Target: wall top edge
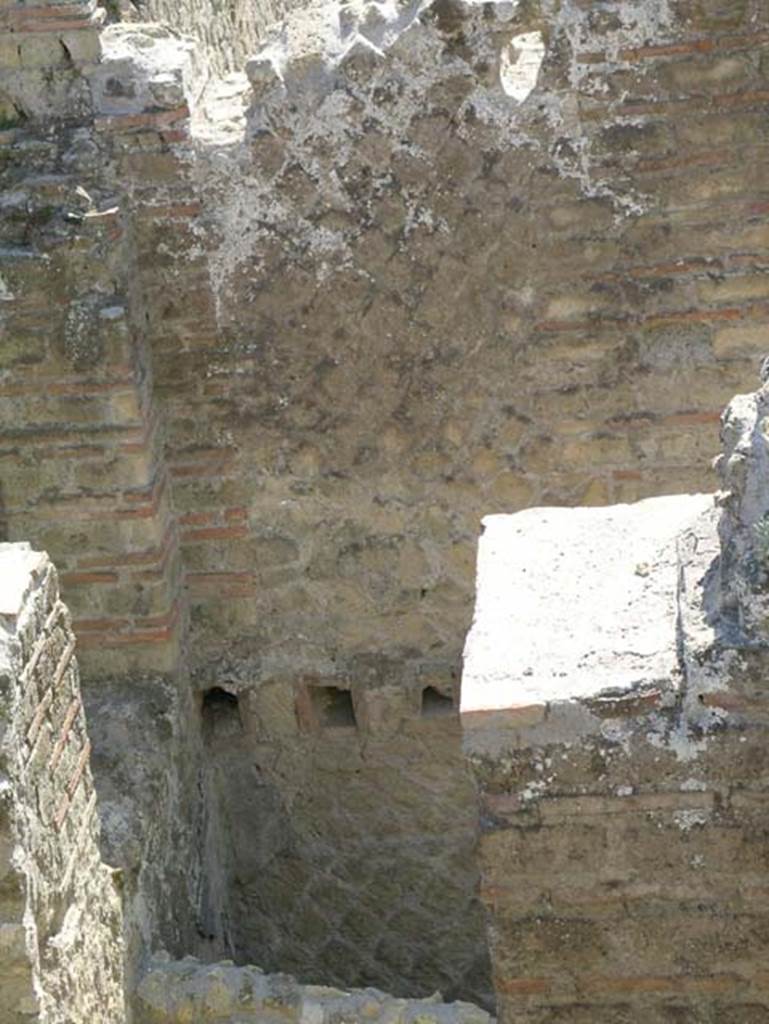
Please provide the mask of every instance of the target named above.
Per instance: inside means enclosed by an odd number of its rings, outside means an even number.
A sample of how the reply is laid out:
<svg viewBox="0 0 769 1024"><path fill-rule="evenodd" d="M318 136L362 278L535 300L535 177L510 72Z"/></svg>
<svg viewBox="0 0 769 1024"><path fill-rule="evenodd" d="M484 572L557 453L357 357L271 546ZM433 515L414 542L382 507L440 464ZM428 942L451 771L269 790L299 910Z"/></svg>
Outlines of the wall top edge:
<svg viewBox="0 0 769 1024"><path fill-rule="evenodd" d="M32 550L29 544L25 542L16 543L0 543L0 618L15 618L22 609L27 595L36 582L48 559L45 553Z"/></svg>

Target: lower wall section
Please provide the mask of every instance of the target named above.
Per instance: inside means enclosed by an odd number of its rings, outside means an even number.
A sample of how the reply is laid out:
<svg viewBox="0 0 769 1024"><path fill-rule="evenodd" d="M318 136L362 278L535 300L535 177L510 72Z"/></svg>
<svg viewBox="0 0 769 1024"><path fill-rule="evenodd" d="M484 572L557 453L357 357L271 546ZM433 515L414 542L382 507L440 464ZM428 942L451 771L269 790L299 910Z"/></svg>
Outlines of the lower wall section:
<svg viewBox="0 0 769 1024"><path fill-rule="evenodd" d="M106 861L121 871L130 986L136 966L151 950L162 947L179 956L190 953L216 957L225 954L221 922L226 913L223 898L202 918L202 906L218 869L219 855L216 831L208 825L212 809L206 797L198 724L193 714L192 700L182 678L155 676L142 679L112 679L83 687L92 746L92 764L102 824L101 850Z"/></svg>
<svg viewBox="0 0 769 1024"><path fill-rule="evenodd" d="M230 962L203 966L192 957L177 962L156 958L138 988L135 1024L179 1024L217 1022L221 1024L266 1024L280 1020L284 1024L334 1024L339 1021L366 1021L372 1024L494 1024L489 1014L471 1003L442 1003L438 996L420 1000L400 999L374 989L345 991L313 985L300 985L291 976L283 974L266 975L257 967L236 967Z"/></svg>
<svg viewBox="0 0 769 1024"><path fill-rule="evenodd" d="M287 970L302 980L345 986L374 986L415 998L440 990L445 997L492 1004L490 973L475 858L477 828L474 786L462 758L458 718L451 700L430 687L369 685L362 671L353 679L280 680L230 693L215 687L201 697L210 787L225 849L233 956L241 962L259 962L269 971Z"/></svg>
<svg viewBox="0 0 769 1024"><path fill-rule="evenodd" d="M516 751L486 788L483 813L487 829L481 843L483 894L491 918L490 938L500 1019L508 1024L678 1024L755 1024L769 1022L769 829L769 761L766 724L730 730L710 738L707 749L684 760L642 739L599 737Z"/></svg>

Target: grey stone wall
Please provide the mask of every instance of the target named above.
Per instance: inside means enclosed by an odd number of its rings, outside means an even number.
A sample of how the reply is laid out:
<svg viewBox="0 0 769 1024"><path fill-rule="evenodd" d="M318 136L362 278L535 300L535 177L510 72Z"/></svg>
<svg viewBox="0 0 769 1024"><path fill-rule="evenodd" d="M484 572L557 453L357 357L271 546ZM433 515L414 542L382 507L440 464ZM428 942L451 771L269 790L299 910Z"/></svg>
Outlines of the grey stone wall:
<svg viewBox="0 0 769 1024"><path fill-rule="evenodd" d="M438 694L432 678L405 678L399 667L373 661L344 680L337 676L278 680L259 688L230 686L229 696L216 689L204 695L207 769L225 851L226 890L232 912L232 952L240 962L256 962L269 971L286 970L303 980L348 986L374 985L402 996L425 996L438 989L446 996L494 1005L475 861L477 831L474 788L462 762L457 715L450 693Z"/></svg>
<svg viewBox="0 0 769 1024"><path fill-rule="evenodd" d="M217 821L219 795L209 791L207 763L201 748L197 708L184 678L150 676L139 679L103 679L83 685L93 750L92 764L102 825L101 850L106 862L120 869L123 892L128 987L134 983L137 969L148 951L163 947L179 957L191 953L207 957L227 955L231 948L226 939L229 918L227 890L219 881L223 842Z"/></svg>
<svg viewBox="0 0 769 1024"><path fill-rule="evenodd" d="M67 610L60 599L56 574L47 556L20 544L1 544L0 557L0 1019L6 1024L35 1021L41 1024L72 1024L89 1021L116 1024L125 1021L121 906L113 875L100 859L98 843L99 826L89 760L90 748L80 691L74 639Z"/></svg>
<svg viewBox="0 0 769 1024"><path fill-rule="evenodd" d="M30 119L50 122L54 119L88 117L92 109L90 91L86 76L98 63L100 56L99 31L106 13L92 0L71 0L61 5L32 4L9 2L0 6L0 140L4 131L23 125Z"/></svg>

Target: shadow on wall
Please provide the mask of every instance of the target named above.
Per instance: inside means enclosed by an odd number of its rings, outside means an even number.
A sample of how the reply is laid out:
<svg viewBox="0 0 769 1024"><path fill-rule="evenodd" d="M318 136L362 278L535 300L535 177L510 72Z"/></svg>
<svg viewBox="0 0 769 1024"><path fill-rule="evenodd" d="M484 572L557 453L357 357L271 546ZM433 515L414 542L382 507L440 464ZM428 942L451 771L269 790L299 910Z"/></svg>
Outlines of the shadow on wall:
<svg viewBox="0 0 769 1024"><path fill-rule="evenodd" d="M221 831L226 892L220 895L231 907L232 956L240 963L257 963L266 971L288 971L303 981L344 986L375 986L401 996L425 996L439 990L446 999L460 998L494 1006L475 859L477 816L473 788L462 759L458 716L452 696L431 685L408 688L395 684L369 688L314 677L300 682L277 680L253 688L211 687L200 696L211 796Z"/></svg>
<svg viewBox="0 0 769 1024"><path fill-rule="evenodd" d="M4 489L2 481L0 481L0 543L9 541L9 524L6 509L6 502Z"/></svg>

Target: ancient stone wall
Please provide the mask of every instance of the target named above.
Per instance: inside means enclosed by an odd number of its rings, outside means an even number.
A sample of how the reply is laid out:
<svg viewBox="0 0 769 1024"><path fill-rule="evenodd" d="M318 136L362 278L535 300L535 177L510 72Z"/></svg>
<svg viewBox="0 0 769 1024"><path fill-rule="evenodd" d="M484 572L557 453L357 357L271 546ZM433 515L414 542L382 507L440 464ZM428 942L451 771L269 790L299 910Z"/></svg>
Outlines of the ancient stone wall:
<svg viewBox="0 0 769 1024"><path fill-rule="evenodd" d="M14 134L5 148L2 235L3 322L2 437L2 515L5 534L15 540L28 536L55 554L74 619L82 655L91 673L172 671L177 662L180 612L176 531L164 463L158 413L152 403L151 374L140 294L135 287L130 225L116 193L93 187L90 176L99 151L91 131L64 126L43 138L32 133Z"/></svg>
<svg viewBox="0 0 769 1024"><path fill-rule="evenodd" d="M769 925L764 879L769 848L764 821L767 798L766 713L756 708L711 740L706 751L685 760L647 740L650 722L632 722L622 711L604 721L605 734L587 741L528 741L525 728L504 772L487 776L488 794L484 806L490 829L482 844L483 893L491 919L491 947L500 1020L518 1024L602 1024L615 1021L689 1020L753 1024L766 1020L769 1002L765 967Z"/></svg>
<svg viewBox="0 0 769 1024"><path fill-rule="evenodd" d="M757 7L649 6L643 19L621 4L599 15L574 6L542 11L438 6L386 19L369 10L356 19L296 20L250 64L250 111L238 120L237 94L187 131L184 107L133 121L128 113L111 121L114 160L133 192L138 256L151 324L155 390L167 423L167 450L190 612L190 664L200 690L225 684L245 706L249 688L280 692L289 732L296 731L295 689L309 675L319 687L366 688L393 677L404 691L424 676L451 694L459 645L468 619L473 539L480 514L536 504L602 503L712 485L708 470L721 405L755 370L766 318L763 141L765 13ZM228 752L216 783L232 832L236 949L265 965L353 984L363 979L400 991L427 974L435 923L417 927L426 955L403 961L396 986L393 958L381 956L387 932L345 912L361 884L349 872L366 858L379 813L401 821L401 788L377 767L363 775L376 802L363 799L342 780L348 763L325 776L327 747L317 743L300 771L274 724L263 746ZM244 767L256 749L263 806L291 808L293 861L287 861L265 840L264 817L239 813ZM532 92L523 100L506 94L498 74L510 39L539 34L544 53ZM465 930L464 902L445 901L446 926L467 940L457 957L470 964L483 939ZM469 857L439 887L468 891L476 876ZM371 909L386 905L392 889L374 874L365 887ZM406 790L417 793L428 763L416 758ZM410 834L399 830L398 862L408 872ZM288 899L297 927L285 932L277 895ZM346 801L359 809L355 827L336 824ZM447 792L463 793L467 783L450 766ZM450 864L454 838L432 860ZM306 941L321 921L326 945ZM400 944L415 942L406 918ZM323 878L326 901L311 907ZM375 948L380 976L367 972ZM419 823L422 801L407 803Z"/></svg>
<svg viewBox="0 0 769 1024"><path fill-rule="evenodd" d="M366 880L351 877L386 820L396 821L397 906L428 883L420 849L437 865L432 922L403 915L408 964L376 957L391 988L410 985L444 929L453 932L452 969L462 979L484 948L480 928L465 926L475 872L468 850L472 815L468 784L442 735L437 754L419 732L421 691L456 699L458 657L470 614L474 541L480 514L540 504L597 504L712 485L707 470L719 408L752 375L767 323L766 137L768 13L760 0L466 5L442 0L396 8L319 6L290 16L247 65L248 75L216 82L192 44L157 26L112 25L100 32L92 4L52 8L5 3L1 14L14 39L4 46L0 279L2 426L0 516L6 536L46 546L61 565L87 674L108 845L124 852L143 905L166 915L163 928L136 912L143 943L166 941L174 955L211 935L212 953L266 942L245 932L256 910L284 959L333 972L334 945L317 947L277 914L278 892L289 891L296 920L311 922L312 877L333 876L328 922L351 973L364 971L391 925L380 913L393 886L385 868ZM372 725L342 765L333 736L303 734L308 687L350 692L354 711L390 687L412 708L381 749ZM218 687L256 724L274 693L283 725L251 725L225 750L210 749L198 773L196 731ZM270 827L285 819L285 807L295 812L294 857L270 847ZM365 937L347 912L365 888L373 903ZM331 758L333 783L356 810L354 827L322 785ZM209 874L198 856L219 831L224 843ZM245 850L258 851L268 884L262 897ZM194 868L167 888L164 859ZM264 816L243 813L253 779ZM128 749L142 749L147 772L131 773ZM62 33L72 31L91 48L81 55ZM453 801L456 825L444 828Z"/></svg>
<svg viewBox="0 0 769 1024"><path fill-rule="evenodd" d="M763 136L765 11L752 6L646 5L644 19L619 3L599 14L564 4L563 11L441 6L378 21L372 11L349 23L317 24L308 43L300 16L249 65L254 88L245 136L206 125L185 144L182 111L173 134L114 119L115 162L134 193L139 255L152 331L155 392L166 416L169 461L192 615L192 660L201 680L214 683L224 670L268 678L291 665L330 672L355 655L379 650L405 662L440 657L447 681L468 621L473 539L480 514L539 504L602 503L712 485L707 470L720 407L750 376L761 348L766 309ZM535 87L523 102L503 92L499 56L513 37L540 32L544 54Z"/></svg>
<svg viewBox="0 0 769 1024"><path fill-rule="evenodd" d="M174 528L180 527L185 584L192 612L192 659L202 680L215 682L223 667L266 678L288 664L331 672L344 659L379 649L405 662L439 656L450 673L468 617L474 531L481 513L541 503L605 502L709 485L705 466L720 405L746 380L761 346L764 313L763 134L765 13L759 5L650 5L642 18L619 3L599 15L577 7L408 11L379 23L371 12L329 26L316 18L309 42L298 20L249 67L255 86L247 136L235 94L224 104L200 102L190 132L189 105L202 80L156 38L158 65L144 39L129 58L114 25L102 37L105 58L93 80L102 115L72 138L41 143L19 128L7 136L6 187L12 204L4 317L14 346L3 351L16 393L7 442L20 419L27 423L25 464L4 486L8 535L21 536L21 515L74 576L66 584L98 660L114 649L118 667L155 660L178 619ZM102 477L60 481L30 446L51 422L70 434L76 465L90 450ZM126 331L130 373L118 346L106 342L79 371L61 340L89 298L100 335ZM523 100L498 77L510 38L534 37L532 91ZM42 294L35 267L60 284L61 317L34 319ZM86 544L62 534L65 494ZM51 375L45 398L33 389L43 357ZM99 538L83 518L98 493ZM67 278L67 247L79 252L77 281ZM95 409L95 387L115 390ZM94 209L75 191L79 183L94 197ZM77 225L64 215L102 214ZM93 408L91 426L73 410Z"/></svg>
<svg viewBox="0 0 769 1024"><path fill-rule="evenodd" d="M22 544L0 544L0 1018L9 1024L24 1021L57 1024L99 1020L107 1024L125 1022L121 901L112 871L100 860L96 800L89 762L90 748L79 684L74 638L67 610L60 600L56 574L47 557Z"/></svg>
<svg viewBox="0 0 769 1024"><path fill-rule="evenodd" d="M201 919L203 894L209 884L203 835L209 820L198 757L199 717L182 677L179 657L184 626L177 533L163 451L162 421L154 401L144 305L136 274L132 224L117 181L104 182L100 133L104 126L90 117L92 98L113 87L98 78L97 65L62 58L69 30L100 52L99 17L91 5L71 5L71 11L45 8L7 8L20 63L7 78L22 114L2 134L2 216L0 226L1 431L0 529L5 537L30 537L56 554L88 682L83 691L89 714L105 858L123 872L128 969L133 971L146 948L160 942L178 954L210 947L221 953L221 921ZM64 111L32 105L40 74L68 97ZM27 36L39 44L36 54L60 55L43 73L27 56ZM142 99L152 105L173 90L173 80Z"/></svg>
<svg viewBox="0 0 769 1024"><path fill-rule="evenodd" d="M98 7L95 0L67 0L59 4L8 2L4 1L0 8L0 137L5 145L12 141L3 134L28 122L49 122L55 119L76 120L87 118L91 110L91 98L87 75L100 59L99 30L104 20L104 10Z"/></svg>

